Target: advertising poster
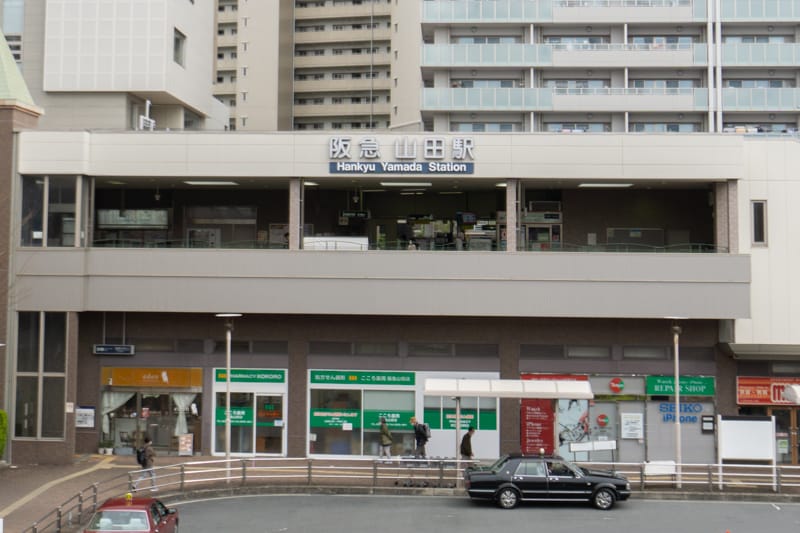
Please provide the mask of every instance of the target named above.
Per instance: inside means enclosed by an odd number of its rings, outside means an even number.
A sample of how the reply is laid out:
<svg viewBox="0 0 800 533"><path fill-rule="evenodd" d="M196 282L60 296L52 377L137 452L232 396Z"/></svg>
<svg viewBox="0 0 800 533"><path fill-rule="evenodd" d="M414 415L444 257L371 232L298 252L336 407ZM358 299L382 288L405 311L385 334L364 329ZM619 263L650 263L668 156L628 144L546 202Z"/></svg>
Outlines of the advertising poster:
<svg viewBox="0 0 800 533"><path fill-rule="evenodd" d="M525 454L538 454L542 448L546 454L552 454L554 450L554 426L555 420L552 400L538 399L522 399L521 404L521 451Z"/></svg>

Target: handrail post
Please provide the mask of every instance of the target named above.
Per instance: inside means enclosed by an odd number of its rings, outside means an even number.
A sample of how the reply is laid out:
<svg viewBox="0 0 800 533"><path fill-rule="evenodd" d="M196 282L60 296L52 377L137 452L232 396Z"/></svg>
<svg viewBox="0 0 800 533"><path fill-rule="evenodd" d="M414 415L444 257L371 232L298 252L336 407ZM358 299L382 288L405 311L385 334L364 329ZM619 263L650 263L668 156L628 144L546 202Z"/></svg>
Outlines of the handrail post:
<svg viewBox="0 0 800 533"><path fill-rule="evenodd" d="M244 486L246 482L247 472L247 470L246 459L241 459L241 485Z"/></svg>
<svg viewBox="0 0 800 533"><path fill-rule="evenodd" d="M62 507L58 506L56 514L56 531L57 533L61 533L62 525Z"/></svg>
<svg viewBox="0 0 800 533"><path fill-rule="evenodd" d="M180 467L180 489L182 492L185 488L185 464L181 464Z"/></svg>
<svg viewBox="0 0 800 533"><path fill-rule="evenodd" d="M782 491L782 472L781 467L777 467L776 470L776 491L779 495Z"/></svg>
<svg viewBox="0 0 800 533"><path fill-rule="evenodd" d="M443 459L439 461L439 479L438 484L440 488L441 488L444 482L444 472L445 462Z"/></svg>
<svg viewBox="0 0 800 533"><path fill-rule="evenodd" d="M133 476L132 472L129 472L128 475L128 490L130 491L134 491L134 485Z"/></svg>
<svg viewBox="0 0 800 533"><path fill-rule="evenodd" d="M83 495L83 491L78 492L78 520L79 524L82 520L83 512L83 504L84 500Z"/></svg>
<svg viewBox="0 0 800 533"><path fill-rule="evenodd" d="M708 481L708 490L709 492L713 492L713 465L709 464L708 467L707 475Z"/></svg>
<svg viewBox="0 0 800 533"><path fill-rule="evenodd" d="M92 496L92 510L93 514L95 512L97 508L98 496L98 487L96 482L92 486L93 495Z"/></svg>
<svg viewBox="0 0 800 533"><path fill-rule="evenodd" d="M640 490L645 490L645 463L641 463L640 466Z"/></svg>
<svg viewBox="0 0 800 533"><path fill-rule="evenodd" d="M312 459L308 457L307 468L307 484L311 486L312 480Z"/></svg>

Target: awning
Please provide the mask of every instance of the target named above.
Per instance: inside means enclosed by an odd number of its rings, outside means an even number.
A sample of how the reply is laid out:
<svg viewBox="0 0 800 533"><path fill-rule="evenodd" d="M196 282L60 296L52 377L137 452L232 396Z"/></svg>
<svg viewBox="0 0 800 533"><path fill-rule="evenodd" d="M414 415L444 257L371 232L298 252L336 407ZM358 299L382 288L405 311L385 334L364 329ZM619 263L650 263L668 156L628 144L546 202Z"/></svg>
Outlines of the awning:
<svg viewBox="0 0 800 533"><path fill-rule="evenodd" d="M431 378L425 380L425 395L463 397L461 396L477 397L562 399L592 399L593 395L590 383L586 381L566 380L523 380L481 379L437 379Z"/></svg>

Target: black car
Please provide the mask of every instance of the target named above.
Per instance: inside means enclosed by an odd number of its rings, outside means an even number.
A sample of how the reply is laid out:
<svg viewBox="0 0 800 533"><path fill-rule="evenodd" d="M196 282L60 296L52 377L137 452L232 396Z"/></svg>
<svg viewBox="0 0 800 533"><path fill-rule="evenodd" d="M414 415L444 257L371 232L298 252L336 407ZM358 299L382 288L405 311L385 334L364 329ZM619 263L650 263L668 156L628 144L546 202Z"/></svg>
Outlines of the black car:
<svg viewBox="0 0 800 533"><path fill-rule="evenodd" d="M496 501L499 506L506 509L514 508L521 501L588 501L600 510L608 510L618 501L627 500L631 493L630 484L626 478L607 471L588 470L559 457L513 454L502 457L489 466L468 467L464 473L466 490L471 498Z"/></svg>

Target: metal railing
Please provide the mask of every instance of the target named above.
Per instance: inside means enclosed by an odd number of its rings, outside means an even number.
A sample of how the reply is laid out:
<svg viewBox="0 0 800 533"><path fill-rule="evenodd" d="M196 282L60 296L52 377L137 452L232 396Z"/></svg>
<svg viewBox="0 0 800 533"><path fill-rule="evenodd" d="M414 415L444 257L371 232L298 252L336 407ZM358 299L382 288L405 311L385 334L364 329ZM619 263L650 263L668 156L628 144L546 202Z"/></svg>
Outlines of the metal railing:
<svg viewBox="0 0 800 533"><path fill-rule="evenodd" d="M461 489L463 470L472 461L463 461L452 458L404 459L385 461L370 459L349 459L271 458L250 457L229 460L193 461L155 468L157 494L167 500L171 497L194 492L222 490L227 496L238 489L279 491L306 487L382 490L427 489ZM767 465L685 464L678 470L673 461L647 463L593 462L578 462L582 466L613 471L628 478L633 489L644 492L662 490L713 493L764 493L800 495L800 467ZM122 496L136 488L140 493L150 495L150 477L140 480L142 470L134 470L86 487L25 529L21 533L71 533L87 522L100 504L108 498Z"/></svg>

